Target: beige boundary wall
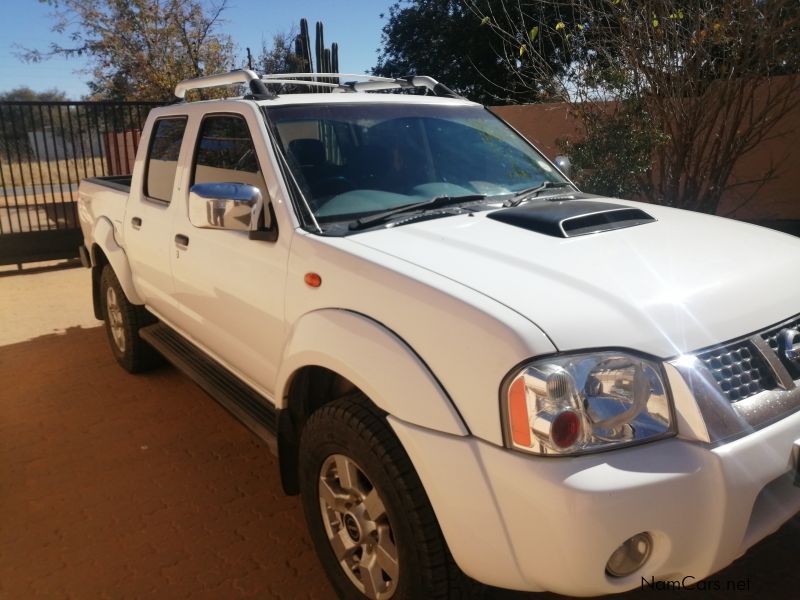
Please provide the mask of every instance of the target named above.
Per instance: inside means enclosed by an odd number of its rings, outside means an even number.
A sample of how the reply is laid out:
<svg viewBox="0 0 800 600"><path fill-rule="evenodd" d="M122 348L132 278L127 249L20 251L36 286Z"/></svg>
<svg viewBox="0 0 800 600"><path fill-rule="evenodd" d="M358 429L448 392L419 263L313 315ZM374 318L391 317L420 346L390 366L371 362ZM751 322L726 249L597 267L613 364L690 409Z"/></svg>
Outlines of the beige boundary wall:
<svg viewBox="0 0 800 600"><path fill-rule="evenodd" d="M766 141L742 158L733 175L735 182L752 180L774 163L777 167L776 178L765 185L754 199L740 209L734 210L753 190L742 186L725 194L718 214L749 220L787 219L800 220L800 108L796 108L777 127L775 132L783 132L779 137ZM495 107L491 109L528 138L552 160L559 152L557 140L569 137L580 138L578 121L569 114L568 105L564 103L552 103Z"/></svg>

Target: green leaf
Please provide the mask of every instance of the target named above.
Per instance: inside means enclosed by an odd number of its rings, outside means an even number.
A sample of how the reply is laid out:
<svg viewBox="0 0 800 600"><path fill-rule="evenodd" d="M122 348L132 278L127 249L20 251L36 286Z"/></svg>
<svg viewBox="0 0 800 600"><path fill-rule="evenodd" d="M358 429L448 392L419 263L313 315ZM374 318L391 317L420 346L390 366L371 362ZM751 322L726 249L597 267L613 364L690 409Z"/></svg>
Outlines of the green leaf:
<svg viewBox="0 0 800 600"><path fill-rule="evenodd" d="M653 18L652 23L652 24L654 28L658 28L659 26L659 21L657 18Z"/></svg>
<svg viewBox="0 0 800 600"><path fill-rule="evenodd" d="M539 28L538 26L534 26L530 31L529 36L530 41L533 42L536 38L537 37L539 32Z"/></svg>
<svg viewBox="0 0 800 600"><path fill-rule="evenodd" d="M488 16L484 16L481 20L480 25L482 26L486 25L490 23L490 19Z"/></svg>
<svg viewBox="0 0 800 600"><path fill-rule="evenodd" d="M566 27L565 23L561 22L558 22L555 27L556 31L558 31L562 30Z"/></svg>
<svg viewBox="0 0 800 600"><path fill-rule="evenodd" d="M527 50L526 46L525 45L521 45L519 50L519 54L521 58L525 53Z"/></svg>

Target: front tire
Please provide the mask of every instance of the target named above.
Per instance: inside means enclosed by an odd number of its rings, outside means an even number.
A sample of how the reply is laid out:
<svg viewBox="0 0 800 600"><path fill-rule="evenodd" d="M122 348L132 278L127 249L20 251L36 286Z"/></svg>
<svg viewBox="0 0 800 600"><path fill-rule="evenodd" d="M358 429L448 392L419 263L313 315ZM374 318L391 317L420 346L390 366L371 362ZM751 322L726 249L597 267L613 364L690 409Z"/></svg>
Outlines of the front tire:
<svg viewBox="0 0 800 600"><path fill-rule="evenodd" d="M467 579L454 564L427 496L409 458L383 416L361 395L332 401L313 413L303 429L300 446L299 464L300 486L306 521L319 558L339 597L347 599L402 600L478 597L479 586Z"/></svg>
<svg viewBox="0 0 800 600"><path fill-rule="evenodd" d="M113 354L118 363L130 373L139 373L151 368L160 362L160 357L156 351L139 337L139 328L157 321L143 306L130 304L113 270L109 265L105 265L101 275L100 286L101 302L106 331Z"/></svg>

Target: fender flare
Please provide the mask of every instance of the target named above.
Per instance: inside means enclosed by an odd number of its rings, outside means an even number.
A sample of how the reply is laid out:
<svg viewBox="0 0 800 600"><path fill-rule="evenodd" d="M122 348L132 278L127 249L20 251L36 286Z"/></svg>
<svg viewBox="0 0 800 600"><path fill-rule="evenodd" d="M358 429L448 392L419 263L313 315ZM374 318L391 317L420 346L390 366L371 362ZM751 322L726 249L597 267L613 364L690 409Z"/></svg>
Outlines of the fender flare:
<svg viewBox="0 0 800 600"><path fill-rule="evenodd" d="M311 366L324 367L346 378L367 395L376 406L398 419L429 429L460 436L469 435L468 430L447 393L426 364L405 341L383 325L361 314L342 309L321 309L303 315L294 325L285 348L276 383L280 408L285 408L294 374L304 367Z"/></svg>
<svg viewBox="0 0 800 600"><path fill-rule="evenodd" d="M143 305L144 302L139 295L134 284L131 268L124 249L118 244L114 236L114 225L105 217L101 217L96 222L93 235L94 242L101 249L112 268L127 298L132 304ZM97 258L93 250L92 254L93 264L98 267Z"/></svg>

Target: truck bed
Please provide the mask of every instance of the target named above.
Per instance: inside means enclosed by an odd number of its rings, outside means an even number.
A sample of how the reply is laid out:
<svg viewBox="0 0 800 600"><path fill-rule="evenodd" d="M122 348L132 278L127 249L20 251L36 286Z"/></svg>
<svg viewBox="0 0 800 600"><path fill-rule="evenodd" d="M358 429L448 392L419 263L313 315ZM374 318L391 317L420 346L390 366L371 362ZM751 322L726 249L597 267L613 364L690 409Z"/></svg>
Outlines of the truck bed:
<svg viewBox="0 0 800 600"><path fill-rule="evenodd" d="M86 178L85 181L128 193L130 190L132 175L113 175L111 176L101 176Z"/></svg>
<svg viewBox="0 0 800 600"><path fill-rule="evenodd" d="M97 220L103 217L113 223L122 223L126 211L126 207L131 185L131 175L120 176L93 177L82 180L79 185L78 212L79 220L87 248L94 242L93 234Z"/></svg>

